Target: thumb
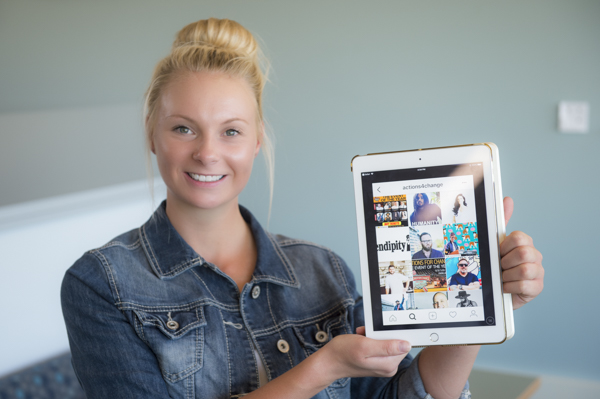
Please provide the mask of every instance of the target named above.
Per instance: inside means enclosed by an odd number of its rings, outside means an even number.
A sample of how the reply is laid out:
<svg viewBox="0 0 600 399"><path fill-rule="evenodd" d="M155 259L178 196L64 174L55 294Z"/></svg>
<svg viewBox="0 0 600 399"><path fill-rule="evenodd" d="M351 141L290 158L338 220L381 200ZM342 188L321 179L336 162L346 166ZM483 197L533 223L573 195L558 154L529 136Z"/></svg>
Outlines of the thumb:
<svg viewBox="0 0 600 399"><path fill-rule="evenodd" d="M514 202L512 198L510 197L505 197L503 201L505 223L507 226L510 219L511 219L514 208Z"/></svg>

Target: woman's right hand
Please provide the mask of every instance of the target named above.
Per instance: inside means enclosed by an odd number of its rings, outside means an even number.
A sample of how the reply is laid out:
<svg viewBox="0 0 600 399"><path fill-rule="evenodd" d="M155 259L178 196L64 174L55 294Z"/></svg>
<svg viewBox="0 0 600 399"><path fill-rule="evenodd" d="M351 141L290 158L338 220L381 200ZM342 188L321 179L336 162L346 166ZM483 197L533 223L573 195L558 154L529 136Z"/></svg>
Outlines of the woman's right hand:
<svg viewBox="0 0 600 399"><path fill-rule="evenodd" d="M323 347L287 372L255 391L248 394L244 398L253 399L274 399L284 397L288 399L304 399L312 397L338 379L349 377L391 377L396 374L399 364L409 352L410 348L409 342L397 340L376 340L365 337L365 327L359 327L355 334L348 334L336 336Z"/></svg>
<svg viewBox="0 0 600 399"><path fill-rule="evenodd" d="M359 327L356 334L339 335L334 338L315 354L322 357L323 372L327 375L332 382L340 378L351 377L390 377L396 374L398 366L411 349L410 345L407 341L397 340L377 340L364 337L365 331L364 327Z"/></svg>

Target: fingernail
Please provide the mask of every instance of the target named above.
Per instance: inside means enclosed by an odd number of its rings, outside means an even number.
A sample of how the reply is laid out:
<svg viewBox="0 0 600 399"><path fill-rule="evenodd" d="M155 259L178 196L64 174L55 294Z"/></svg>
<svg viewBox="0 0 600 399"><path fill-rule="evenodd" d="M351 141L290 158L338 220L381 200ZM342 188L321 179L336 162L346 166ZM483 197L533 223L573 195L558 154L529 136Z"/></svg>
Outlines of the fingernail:
<svg viewBox="0 0 600 399"><path fill-rule="evenodd" d="M399 344L399 348L402 353L408 353L411 349L411 345L406 341L401 341Z"/></svg>

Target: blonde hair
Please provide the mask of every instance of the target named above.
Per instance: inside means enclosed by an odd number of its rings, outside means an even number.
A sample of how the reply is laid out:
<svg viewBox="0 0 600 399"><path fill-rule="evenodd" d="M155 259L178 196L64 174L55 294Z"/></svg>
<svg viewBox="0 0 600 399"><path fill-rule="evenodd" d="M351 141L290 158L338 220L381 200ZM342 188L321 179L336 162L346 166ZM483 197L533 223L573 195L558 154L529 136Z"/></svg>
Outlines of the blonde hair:
<svg viewBox="0 0 600 399"><path fill-rule="evenodd" d="M267 168L269 183L269 215L272 203L274 184L274 154L272 141L264 128L263 103L262 96L268 73L269 65L253 35L239 23L226 19L211 18L189 24L179 31L171 49L171 53L156 65L150 84L145 96L144 113L148 162L150 162L150 144L153 137L157 111L162 93L168 84L182 74L201 71L220 72L243 79L250 85L256 99L259 140Z"/></svg>

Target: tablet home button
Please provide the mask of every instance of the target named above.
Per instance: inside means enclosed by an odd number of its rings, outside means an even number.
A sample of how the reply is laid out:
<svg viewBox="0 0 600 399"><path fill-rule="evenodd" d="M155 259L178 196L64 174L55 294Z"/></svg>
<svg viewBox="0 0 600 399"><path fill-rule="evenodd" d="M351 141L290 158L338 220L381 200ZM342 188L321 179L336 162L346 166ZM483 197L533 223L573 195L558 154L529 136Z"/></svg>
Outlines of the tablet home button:
<svg viewBox="0 0 600 399"><path fill-rule="evenodd" d="M433 332L430 336L430 340L433 342L437 342L439 338L438 334L434 333Z"/></svg>

